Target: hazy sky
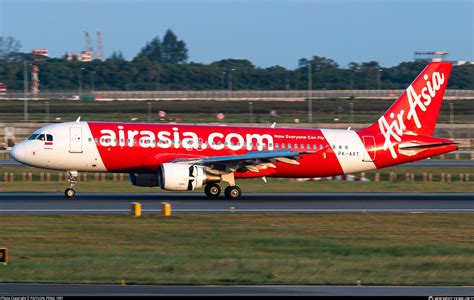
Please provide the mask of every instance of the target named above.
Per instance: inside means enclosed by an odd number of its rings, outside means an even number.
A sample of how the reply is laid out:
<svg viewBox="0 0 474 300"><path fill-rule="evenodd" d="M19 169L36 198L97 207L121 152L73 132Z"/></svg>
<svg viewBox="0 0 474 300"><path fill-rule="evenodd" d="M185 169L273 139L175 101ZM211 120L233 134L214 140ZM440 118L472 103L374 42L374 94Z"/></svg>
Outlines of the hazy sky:
<svg viewBox="0 0 474 300"><path fill-rule="evenodd" d="M296 67L298 59L314 55L330 57L344 67L351 61L357 62L377 60L384 66L391 66L403 61L413 60L413 52L417 50L441 50L449 52L452 60L474 60L474 0L344 0L161 0L0 0L0 35L13 36L21 42L23 51L30 51L34 48L47 48L52 56L61 56L67 51L80 52L85 46L83 31L90 31L95 45L95 31L102 30L106 58L115 50L121 50L127 59L132 59L142 47L156 35L162 37L166 29L170 28L187 43L190 61L206 63L226 58L237 58L248 59L260 67L279 65L291 68Z"/></svg>

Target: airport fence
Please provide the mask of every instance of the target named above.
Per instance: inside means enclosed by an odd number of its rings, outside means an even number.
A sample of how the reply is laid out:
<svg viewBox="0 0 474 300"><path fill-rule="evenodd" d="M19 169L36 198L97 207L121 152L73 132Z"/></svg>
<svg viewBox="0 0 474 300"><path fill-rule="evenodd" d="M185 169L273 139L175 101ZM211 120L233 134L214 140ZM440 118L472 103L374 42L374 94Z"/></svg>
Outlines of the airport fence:
<svg viewBox="0 0 474 300"><path fill-rule="evenodd" d="M290 181L363 181L386 182L403 182L407 183L424 182L470 182L471 177L471 173L440 173L418 172L420 173L408 172L401 173L393 172L363 172L357 175L346 175L327 177L323 177L296 179L287 179ZM66 173L62 172L4 172L0 178L0 182L7 183L21 182L25 183L32 182L39 182L46 183L50 182L67 183ZM81 172L76 180L79 182L121 182L128 181L128 175L123 173L97 173Z"/></svg>
<svg viewBox="0 0 474 300"><path fill-rule="evenodd" d="M184 100L188 99L201 100L214 100L218 99L223 100L278 100L282 101L286 100L291 101L307 99L308 97L315 98L366 98L393 99L398 97L405 91L402 89L395 89L393 90L287 90L211 90L195 91L191 90L187 91L93 91L85 92L81 95L84 99L109 100ZM24 91L10 91L0 96L0 99L77 99L81 98L77 90L53 91L48 91L42 90L37 97L33 97L29 94L25 96ZM445 99L474 99L474 90L448 89L445 93Z"/></svg>

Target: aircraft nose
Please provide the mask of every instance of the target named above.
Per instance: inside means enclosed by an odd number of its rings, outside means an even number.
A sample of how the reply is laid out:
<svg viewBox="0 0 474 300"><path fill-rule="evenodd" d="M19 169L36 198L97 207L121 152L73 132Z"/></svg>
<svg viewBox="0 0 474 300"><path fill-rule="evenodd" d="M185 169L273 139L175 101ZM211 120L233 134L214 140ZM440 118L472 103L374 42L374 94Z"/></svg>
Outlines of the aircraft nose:
<svg viewBox="0 0 474 300"><path fill-rule="evenodd" d="M21 143L16 145L11 149L10 153L13 159L21 163L22 162L23 162L25 155L25 151L23 143Z"/></svg>

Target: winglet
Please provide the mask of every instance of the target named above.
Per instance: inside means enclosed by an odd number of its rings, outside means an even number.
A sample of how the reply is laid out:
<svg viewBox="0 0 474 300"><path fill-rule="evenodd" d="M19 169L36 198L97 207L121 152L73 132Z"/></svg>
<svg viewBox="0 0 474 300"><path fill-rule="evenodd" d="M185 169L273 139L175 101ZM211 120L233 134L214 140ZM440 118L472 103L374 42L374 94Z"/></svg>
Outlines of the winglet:
<svg viewBox="0 0 474 300"><path fill-rule="evenodd" d="M75 122L80 122L81 116L79 116Z"/></svg>

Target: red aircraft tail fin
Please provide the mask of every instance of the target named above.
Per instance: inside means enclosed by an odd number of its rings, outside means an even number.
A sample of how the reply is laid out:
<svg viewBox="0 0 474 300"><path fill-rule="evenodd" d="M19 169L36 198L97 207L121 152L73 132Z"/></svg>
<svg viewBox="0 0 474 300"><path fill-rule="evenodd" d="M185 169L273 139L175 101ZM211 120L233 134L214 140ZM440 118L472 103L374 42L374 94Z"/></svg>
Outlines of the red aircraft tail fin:
<svg viewBox="0 0 474 300"><path fill-rule="evenodd" d="M396 102L392 105L378 121L364 130L371 131L380 132L385 136L399 137L406 134L432 136L434 131L445 90L447 85L452 65L451 63L443 62L431 62L427 66L406 90Z"/></svg>

